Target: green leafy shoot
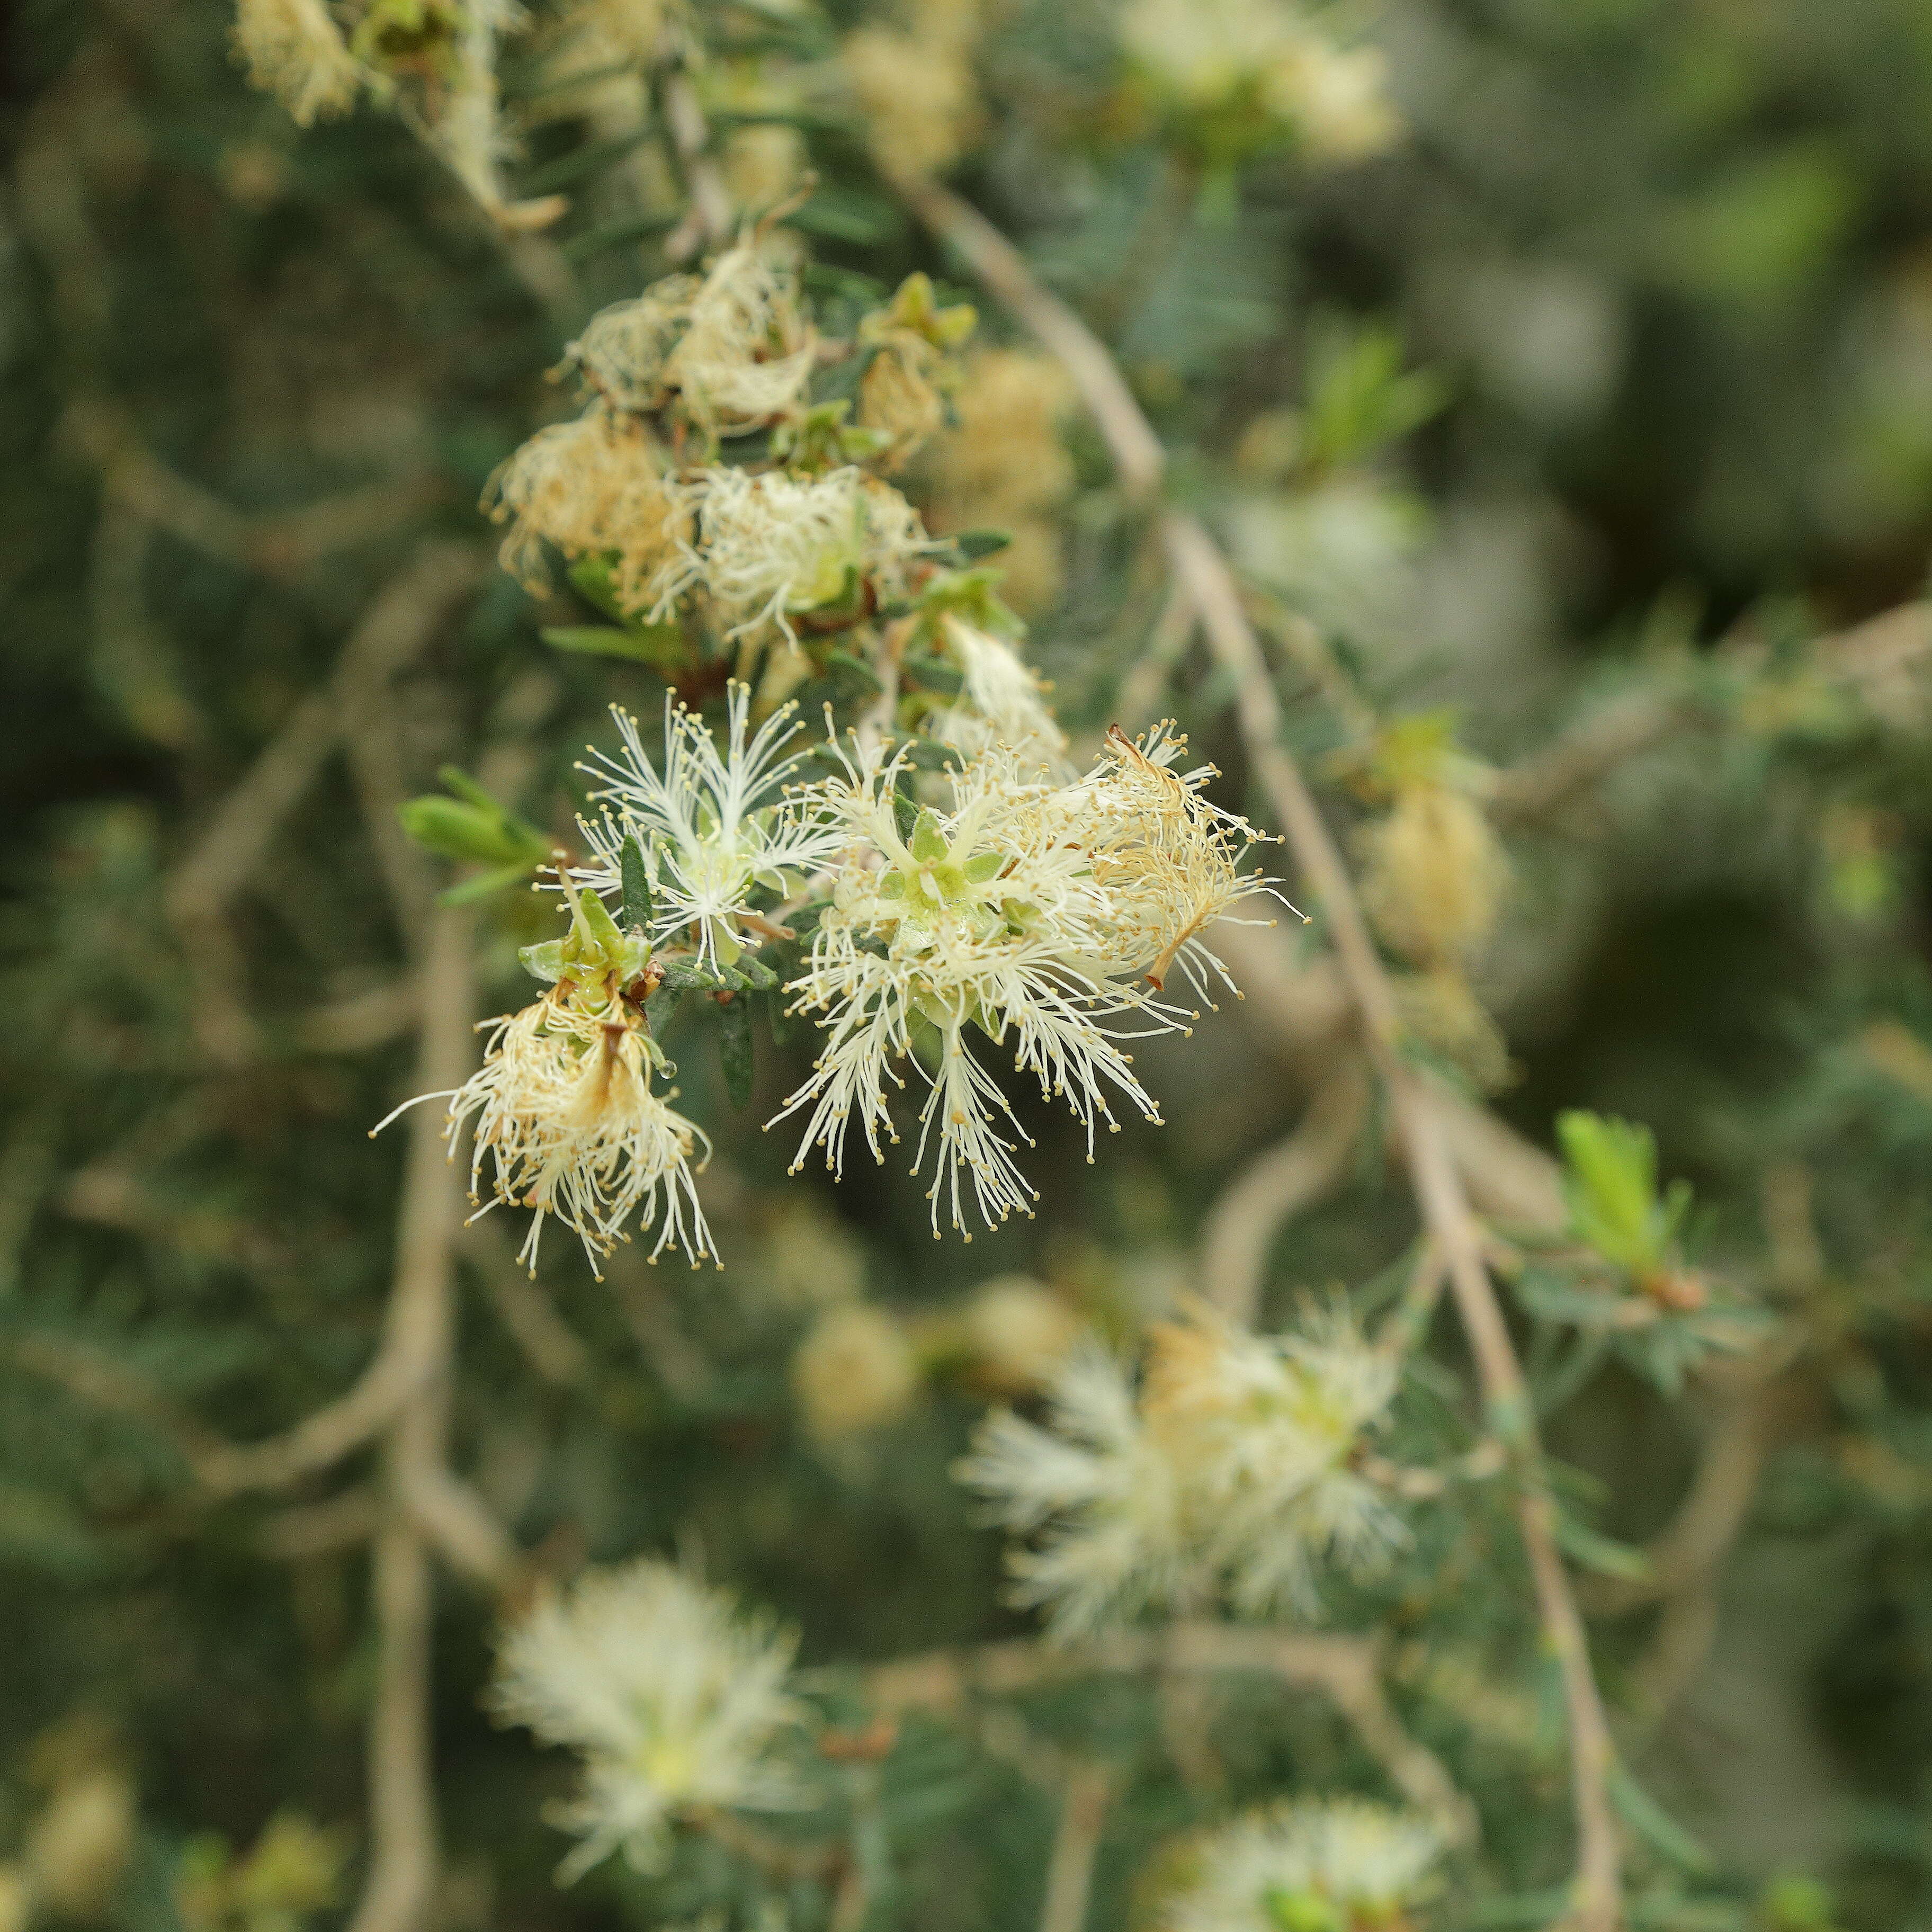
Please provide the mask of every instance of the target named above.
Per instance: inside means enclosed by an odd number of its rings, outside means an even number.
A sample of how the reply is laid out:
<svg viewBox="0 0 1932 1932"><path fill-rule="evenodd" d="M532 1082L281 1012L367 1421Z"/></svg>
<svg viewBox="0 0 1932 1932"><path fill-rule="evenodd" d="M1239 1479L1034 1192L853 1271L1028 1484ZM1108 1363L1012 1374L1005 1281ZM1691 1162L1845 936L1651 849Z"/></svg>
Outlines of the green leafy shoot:
<svg viewBox="0 0 1932 1932"><path fill-rule="evenodd" d="M1648 1126L1580 1110L1562 1113L1556 1124L1564 1160L1563 1186L1573 1238L1625 1273L1640 1286L1645 1286L1672 1269L1676 1242L1692 1204L1690 1186L1680 1179L1659 1196L1655 1139Z"/></svg>
<svg viewBox="0 0 1932 1932"><path fill-rule="evenodd" d="M486 870L450 887L442 896L444 903L454 904L481 899L523 881L550 859L552 844L542 831L492 796L484 788L457 767L446 765L438 775L452 796L433 794L406 801L398 808L399 820L410 837L438 856L455 861L482 865Z"/></svg>
<svg viewBox="0 0 1932 1932"><path fill-rule="evenodd" d="M1304 430L1304 454L1311 468L1329 469L1364 460L1409 433L1439 412L1448 400L1447 386L1438 375L1426 370L1404 370L1402 344L1394 330L1377 326L1360 327L1331 318L1311 332Z"/></svg>

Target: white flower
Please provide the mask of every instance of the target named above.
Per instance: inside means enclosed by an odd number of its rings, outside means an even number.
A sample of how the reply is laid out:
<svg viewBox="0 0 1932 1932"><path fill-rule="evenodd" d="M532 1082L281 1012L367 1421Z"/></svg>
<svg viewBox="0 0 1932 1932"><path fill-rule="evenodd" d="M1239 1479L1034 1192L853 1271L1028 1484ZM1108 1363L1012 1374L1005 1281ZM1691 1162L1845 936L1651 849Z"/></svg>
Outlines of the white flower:
<svg viewBox="0 0 1932 1932"><path fill-rule="evenodd" d="M1256 926L1272 921L1232 917L1232 907L1257 895L1281 898L1274 878L1238 870L1257 834L1246 820L1211 804L1203 790L1216 768L1203 765L1182 772L1172 769L1187 746L1166 720L1136 741L1114 728L1108 733L1106 754L1084 779L1056 795L1055 806L1074 836L1091 844L1096 881L1106 888L1116 910L1108 970L1118 976L1142 976L1158 992L1176 970L1196 994L1211 1006L1210 979L1240 995L1225 965L1207 944L1202 934L1216 920Z"/></svg>
<svg viewBox="0 0 1932 1932"><path fill-rule="evenodd" d="M932 1224L937 1236L941 1200L960 1228L963 1174L988 1226L1030 1209L1034 1192L1013 1160L1013 1139L1024 1138L1003 1094L971 1051L969 1033L1010 1049L1016 1068L1034 1074L1046 1093L1066 1100L1092 1138L1097 1122L1114 1125L1107 1090L1122 1094L1151 1120L1159 1116L1118 1042L1174 1022L1136 990L1108 983L1104 962L1112 937L1110 905L1096 883L1094 856L1043 805L1052 788L1018 780L1003 754L991 754L951 778L952 811L921 810L908 838L902 837L894 812L902 759L873 753L824 787L824 800L847 826L852 848L804 972L791 986L800 1007L821 1012L826 1037L812 1078L792 1095L780 1117L812 1106L801 1151L822 1142L830 1169L841 1170L847 1129L856 1113L875 1160L896 1134L888 1113L888 1087L904 1085L898 1064L911 1057L928 1083L915 1172L933 1153ZM1125 1034L1115 1022L1126 1012L1152 1022Z"/></svg>
<svg viewBox="0 0 1932 1932"><path fill-rule="evenodd" d="M496 1019L482 1067L450 1098L448 1135L452 1152L472 1115L476 1122L471 1167L472 1200L478 1198L486 1156L490 1164L489 1210L501 1202L536 1210L519 1257L533 1272L544 1219L552 1216L578 1234L595 1273L634 1213L641 1231L658 1230L649 1257L654 1262L668 1245L682 1246L694 1266L712 1246L697 1195L692 1163L697 1144L710 1159L710 1138L651 1089L652 1056L639 1017L609 988L602 1007L588 1010L582 988L572 994L562 984L520 1012Z"/></svg>
<svg viewBox="0 0 1932 1932"><path fill-rule="evenodd" d="M781 897L838 854L848 835L806 790L783 797L784 782L796 760L784 750L799 729L791 706L782 706L751 733L749 687L734 682L728 687L726 746L722 753L702 718L667 698L662 774L644 751L637 720L614 706L623 749L616 756L595 752L596 763L578 769L612 782L592 796L607 806L601 820L579 822L598 861L577 875L600 894L621 891L622 845L635 836L651 875L654 910L649 937L656 944L687 934L706 964L733 964L742 947L737 922L748 913L751 895L761 886Z"/></svg>
<svg viewBox="0 0 1932 1932"><path fill-rule="evenodd" d="M1201 1310L1190 1323L1162 1324L1154 1330L1143 1407L1197 1499L1203 1561L1225 1578L1232 1600L1243 1613L1258 1616L1318 1607L1316 1566L1323 1562L1351 1573L1370 1570L1406 1536L1403 1526L1372 1485L1351 1466L1366 1433L1382 1420L1400 1382L1397 1364L1364 1340L1344 1304L1306 1313L1300 1333L1257 1336Z"/></svg>
<svg viewBox="0 0 1932 1932"><path fill-rule="evenodd" d="M548 1595L503 1636L491 1702L502 1718L529 1726L542 1741L574 1747L585 1759L584 1787L558 1820L585 1840L559 1870L567 1882L620 1848L640 1870L660 1870L668 1852L670 1824L684 1814L709 1808L766 1810L790 1809L805 1802L797 1780L774 1753L802 1712L784 1689L796 1642L764 1616L740 1615L728 1594L706 1588L674 1565L645 1560L581 1576L564 1598Z"/></svg>
<svg viewBox="0 0 1932 1932"><path fill-rule="evenodd" d="M247 64L252 83L277 94L297 124L306 127L318 118L346 112L370 74L354 56L324 0L239 0L233 30L235 50Z"/></svg>
<svg viewBox="0 0 1932 1932"><path fill-rule="evenodd" d="M972 1453L955 1467L957 1478L990 1499L995 1520L1022 1534L1046 1530L1037 1547L1015 1554L1016 1601L1050 1606L1057 1634L1085 1635L1107 1622L1178 1598L1195 1568L1179 1472L1141 1418L1126 1370L1091 1342L1070 1354L1050 1379L1049 1426L1044 1429L1005 1411L996 1412L976 1431Z"/></svg>
<svg viewBox="0 0 1932 1932"><path fill-rule="evenodd" d="M1295 1802L1246 1816L1194 1841L1189 1862L1196 1876L1164 1905L1158 1923L1162 1932L1279 1932L1285 1926L1333 1927L1336 1932L1363 1932L1400 1924L1406 1909L1427 1894L1430 1870L1445 1848L1442 1832L1425 1820L1361 1799Z"/></svg>
<svg viewBox="0 0 1932 1932"><path fill-rule="evenodd" d="M1386 62L1376 48L1341 48L1310 16L1310 10L1279 0L1131 0L1120 16L1120 31L1125 49L1163 91L1192 112L1252 119L1258 110L1317 160L1348 163L1384 151L1400 134L1400 122L1388 98Z"/></svg>
<svg viewBox="0 0 1932 1932"><path fill-rule="evenodd" d="M958 704L940 711L932 722L932 736L972 757L995 745L1007 749L1021 766L1035 766L1055 777L1067 776L1067 740L1046 703L1040 681L1010 643L950 614L941 622L944 644L959 665L963 682Z"/></svg>
<svg viewBox="0 0 1932 1932"><path fill-rule="evenodd" d="M1034 1546L1013 1555L1017 1601L1046 1606L1056 1631L1080 1633L1154 1606L1184 1612L1224 1587L1238 1609L1255 1616L1316 1607L1316 1565L1364 1570L1403 1538L1403 1526L1352 1463L1366 1432L1381 1420L1396 1390L1397 1370L1364 1341L1340 1308L1312 1316L1302 1334L1256 1337L1208 1315L1153 1330L1146 1378L1138 1394L1120 1364L1091 1349L1073 1355L1048 1382L1052 1405L1045 1429L1002 1412L987 1419L957 1474L992 1501L997 1520L1023 1534L1043 1531Z"/></svg>
<svg viewBox="0 0 1932 1932"><path fill-rule="evenodd" d="M653 620L663 620L688 593L702 593L737 638L772 625L796 644L794 618L815 608L902 587L904 565L932 545L913 508L897 490L849 466L814 478L727 467L698 470L668 482L666 490L675 508L691 512L694 528L653 581Z"/></svg>

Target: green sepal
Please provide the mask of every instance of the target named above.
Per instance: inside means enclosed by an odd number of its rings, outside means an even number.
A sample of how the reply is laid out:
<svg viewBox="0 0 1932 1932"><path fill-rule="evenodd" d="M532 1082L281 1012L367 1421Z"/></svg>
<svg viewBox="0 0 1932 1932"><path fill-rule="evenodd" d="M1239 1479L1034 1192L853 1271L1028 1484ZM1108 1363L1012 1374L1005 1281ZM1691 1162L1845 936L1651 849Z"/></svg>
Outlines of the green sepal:
<svg viewBox="0 0 1932 1932"><path fill-rule="evenodd" d="M922 808L917 813L909 843L913 857L925 865L946 859L950 847L931 808Z"/></svg>
<svg viewBox="0 0 1932 1932"><path fill-rule="evenodd" d="M644 852L635 834L625 837L620 849L622 922L627 929L647 930L653 917L654 908L650 874Z"/></svg>
<svg viewBox="0 0 1932 1932"><path fill-rule="evenodd" d="M518 958L524 968L532 977L553 985L563 976L568 964L564 956L565 940L556 938L519 948Z"/></svg>
<svg viewBox="0 0 1932 1932"><path fill-rule="evenodd" d="M720 1058L728 1097L734 1108L742 1109L749 1103L752 1090L754 1066L752 1036L749 1006L744 997L736 996L718 1002L720 1019Z"/></svg>
<svg viewBox="0 0 1932 1932"><path fill-rule="evenodd" d="M989 526L952 533L948 540L953 550L964 556L969 564L974 563L1010 546L1014 539L1011 532Z"/></svg>
<svg viewBox="0 0 1932 1932"><path fill-rule="evenodd" d="M962 869L964 879L972 884L982 884L989 882L998 876L1006 862L1004 855L997 851L980 854L967 861Z"/></svg>

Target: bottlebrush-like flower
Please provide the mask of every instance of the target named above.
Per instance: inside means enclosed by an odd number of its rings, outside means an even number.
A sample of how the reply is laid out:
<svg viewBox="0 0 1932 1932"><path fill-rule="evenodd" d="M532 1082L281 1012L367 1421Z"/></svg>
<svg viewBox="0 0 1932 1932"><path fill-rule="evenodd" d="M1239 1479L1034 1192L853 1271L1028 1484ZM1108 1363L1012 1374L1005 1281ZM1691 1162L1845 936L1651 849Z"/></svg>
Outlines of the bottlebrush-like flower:
<svg viewBox="0 0 1932 1932"><path fill-rule="evenodd" d="M790 985L800 1008L821 1013L826 1036L812 1078L790 1096L782 1114L812 1107L802 1147L824 1144L829 1168L840 1171L848 1129L855 1114L875 1160L896 1134L888 1113L888 1089L904 1084L897 1066L923 1044L928 1087L915 1172L932 1150L938 1169L930 1195L936 1237L942 1199L961 1228L962 1174L988 1226L1030 1208L1034 1192L1013 1160L1013 1139L1024 1138L1000 1092L972 1052L970 1034L1012 1049L1016 1064L1070 1106L1091 1138L1097 1121L1114 1125L1107 1090L1124 1095L1150 1120L1159 1117L1118 1041L1176 1022L1142 993L1106 979L1112 909L1096 880L1094 853L1042 806L1052 788L1018 778L1004 754L991 754L951 778L954 806L949 813L924 808L904 838L894 815L902 759L870 754L824 785L824 797L848 831L851 849L803 974ZM1151 1022L1124 1034L1118 1021L1128 1013Z"/></svg>
<svg viewBox="0 0 1932 1932"><path fill-rule="evenodd" d="M651 874L654 913L650 936L658 944L681 934L691 939L706 964L734 964L742 948L739 924L760 886L782 896L841 850L849 835L808 790L782 796L784 782L796 761L785 749L800 728L789 704L749 730L750 688L734 681L728 688L725 748L722 752L703 719L667 698L662 774L644 750L637 719L614 706L622 748L615 755L594 752L594 763L579 768L610 782L592 796L606 805L602 820L580 823L598 862L577 875L597 892L621 890L621 847L628 837L637 838Z"/></svg>
<svg viewBox="0 0 1932 1932"><path fill-rule="evenodd" d="M1184 1599L1197 1568L1180 1473L1141 1415L1129 1374L1118 1361L1090 1342L1072 1352L1048 1380L1048 1426L1044 1429L1004 1410L994 1412L976 1430L971 1454L956 1466L958 1479L991 1501L994 1520L1022 1535L1042 1532L1035 1547L1015 1552L1010 1561L1016 1603L1049 1608L1053 1630L1064 1636L1087 1635L1106 1623Z"/></svg>
<svg viewBox="0 0 1932 1932"><path fill-rule="evenodd" d="M616 555L615 588L626 607L640 608L651 600L646 586L676 553L682 517L666 493L660 457L644 425L595 405L580 418L541 429L498 469L485 489L482 506L495 521L512 524L499 555L502 567L527 588L540 593L550 587L542 544L546 539L570 557L610 552Z"/></svg>
<svg viewBox="0 0 1932 1932"><path fill-rule="evenodd" d="M1242 1817L1195 1840L1187 1851L1190 1879L1162 1907L1157 1922L1162 1932L1280 1932L1282 1928L1309 1928L1309 1932L1371 1932L1400 1926L1407 1910L1429 1893L1431 1870L1445 1846L1441 1830L1424 1819L1360 1799L1295 1802Z"/></svg>
<svg viewBox="0 0 1932 1932"><path fill-rule="evenodd" d="M836 1172L855 1114L875 1160L892 1138L888 1089L904 1084L898 1064L910 1056L928 1082L915 1172L934 1154L933 1228L945 1202L952 1226L961 1228L962 1180L988 1226L1030 1208L1034 1192L1013 1157L1022 1130L974 1050L976 1037L1006 1047L1051 1097L1065 1099L1092 1138L1097 1123L1115 1128L1108 1093L1124 1095L1150 1120L1160 1118L1120 1042L1182 1025L1188 1016L1156 997L1174 962L1198 982L1203 965L1226 974L1199 937L1206 924L1270 881L1237 872L1248 828L1201 797L1206 768L1180 776L1166 768L1185 743L1161 729L1137 744L1119 736L1096 770L1075 784L1058 787L1022 774L1010 750L995 746L951 778L952 810L924 808L903 838L896 815L902 759L872 755L823 787L824 801L850 832L850 850L804 974L791 983L800 1008L820 1013L827 1036L812 1078L789 1098L785 1113L812 1106L803 1148L821 1143Z"/></svg>
<svg viewBox="0 0 1932 1932"><path fill-rule="evenodd" d="M694 1151L701 1145L700 1168L710 1155L710 1137L670 1105L652 1088L652 1054L639 1016L619 998L593 1010L560 985L542 1000L495 1022L482 1068L450 1098L448 1134L452 1154L466 1126L474 1118L470 1196L478 1200L486 1158L490 1166L488 1210L500 1203L531 1208L536 1216L518 1256L533 1274L544 1219L553 1216L578 1234L595 1273L634 1214L641 1232L658 1232L648 1258L654 1262L668 1245L681 1246L694 1265L713 1248L694 1183Z"/></svg>
<svg viewBox="0 0 1932 1932"><path fill-rule="evenodd" d="M1210 1006L1214 980L1240 996L1227 968L1202 938L1211 923L1266 924L1269 920L1233 918L1231 909L1242 899L1261 894L1280 898L1276 881L1259 873L1243 874L1238 868L1258 836L1246 820L1211 804L1202 789L1216 770L1208 765L1179 772L1172 768L1186 751L1186 740L1165 720L1137 741L1110 730L1103 758L1083 780L1055 795L1054 807L1076 838L1088 826L1096 883L1106 890L1115 910L1108 971L1117 976L1142 976L1160 992L1174 971Z"/></svg>
<svg viewBox="0 0 1932 1932"><path fill-rule="evenodd" d="M1316 1314L1299 1334L1258 1337L1208 1316L1154 1330L1145 1376L1137 1393L1124 1366L1093 1350L1072 1358L1052 1379L1047 1427L999 1411L983 1423L958 1476L992 1501L997 1520L1040 1540L1012 1558L1017 1601L1046 1606L1055 1630L1078 1634L1153 1606L1184 1612L1225 1589L1238 1608L1254 1616L1316 1607L1315 1571L1324 1562L1350 1571L1367 1568L1404 1537L1401 1522L1351 1465L1366 1432L1381 1420L1395 1390L1396 1370L1362 1340L1346 1312Z"/></svg>
<svg viewBox="0 0 1932 1932"><path fill-rule="evenodd" d="M582 1576L565 1596L547 1595L502 1637L491 1703L502 1719L528 1726L544 1742L574 1747L585 1759L583 1790L558 1813L556 1821L585 1840L560 1867L559 1878L567 1883L620 1848L640 1870L660 1870L668 1855L670 1824L682 1815L705 1808L784 1810L805 1802L798 1782L776 1750L802 1713L784 1688L796 1642L764 1616L743 1616L726 1593L706 1588L672 1564L645 1560Z"/></svg>

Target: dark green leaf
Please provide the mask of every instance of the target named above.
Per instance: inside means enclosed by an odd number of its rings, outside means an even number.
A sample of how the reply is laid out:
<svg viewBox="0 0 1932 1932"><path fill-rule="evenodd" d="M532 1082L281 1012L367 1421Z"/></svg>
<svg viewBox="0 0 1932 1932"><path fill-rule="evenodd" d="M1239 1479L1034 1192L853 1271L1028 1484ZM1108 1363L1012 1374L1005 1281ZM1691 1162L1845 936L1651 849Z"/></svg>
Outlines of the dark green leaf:
<svg viewBox="0 0 1932 1932"><path fill-rule="evenodd" d="M620 847L621 922L626 929L648 929L653 915L653 902L645 854L634 834L626 836Z"/></svg>
<svg viewBox="0 0 1932 1932"><path fill-rule="evenodd" d="M754 1068L749 1003L740 995L719 1002L721 1061L728 1096L734 1107L742 1109L748 1104L752 1095Z"/></svg>

